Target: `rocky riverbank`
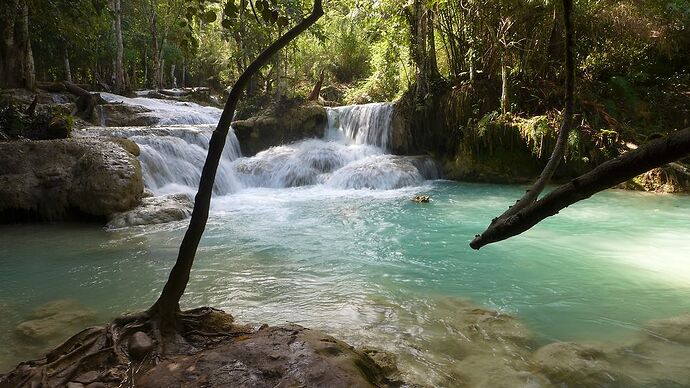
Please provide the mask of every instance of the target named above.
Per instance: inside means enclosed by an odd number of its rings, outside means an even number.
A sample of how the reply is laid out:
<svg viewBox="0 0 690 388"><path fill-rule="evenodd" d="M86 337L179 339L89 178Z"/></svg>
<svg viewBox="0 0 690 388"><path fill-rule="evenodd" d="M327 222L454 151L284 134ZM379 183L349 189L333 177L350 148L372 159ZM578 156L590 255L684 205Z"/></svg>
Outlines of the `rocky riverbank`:
<svg viewBox="0 0 690 388"><path fill-rule="evenodd" d="M60 220L71 219L79 220L88 219L104 220L116 213L130 210L138 204L143 194L143 181L138 157L138 148L135 143L125 140L112 141L100 138L86 139L63 139L57 140L0 142L0 222Z"/></svg>

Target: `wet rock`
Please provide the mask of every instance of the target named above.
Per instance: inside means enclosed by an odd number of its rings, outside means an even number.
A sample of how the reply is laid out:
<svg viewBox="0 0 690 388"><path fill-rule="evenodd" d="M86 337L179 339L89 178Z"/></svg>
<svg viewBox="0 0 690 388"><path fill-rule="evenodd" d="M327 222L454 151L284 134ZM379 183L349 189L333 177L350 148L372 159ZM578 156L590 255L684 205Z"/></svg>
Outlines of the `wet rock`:
<svg viewBox="0 0 690 388"><path fill-rule="evenodd" d="M0 222L7 222L31 220L59 220L73 218L82 219L86 217L103 217L131 209L139 202L143 189L143 182L140 165L136 157L124 149L121 145L99 138L37 141L21 141L0 143Z"/></svg>
<svg viewBox="0 0 690 388"><path fill-rule="evenodd" d="M690 345L690 314L686 314L681 316L665 319L655 320L651 321L645 325L645 330L652 338L660 338L676 342L687 345Z"/></svg>
<svg viewBox="0 0 690 388"><path fill-rule="evenodd" d="M382 371L386 378L390 380L402 383L403 381L397 366L397 357L392 353L380 349L368 348L364 348L360 350L368 355Z"/></svg>
<svg viewBox="0 0 690 388"><path fill-rule="evenodd" d="M232 126L239 142L243 156L252 156L261 151L277 145L285 144L307 138L322 138L328 121L326 111L323 106L316 104L308 104L293 108L279 114L259 116L233 122Z"/></svg>
<svg viewBox="0 0 690 388"><path fill-rule="evenodd" d="M415 195L411 200L414 202L422 203L426 203L430 202L430 197L425 195Z"/></svg>
<svg viewBox="0 0 690 388"><path fill-rule="evenodd" d="M129 339L128 344L128 351L130 356L135 360L140 360L147 356L151 352L153 348L153 343L150 337L144 332L138 331L133 334Z"/></svg>
<svg viewBox="0 0 690 388"><path fill-rule="evenodd" d="M143 198L139 206L129 211L115 214L112 216L107 226L111 228L119 228L140 225L158 224L181 220L190 216L193 208L193 203L186 194L172 194L167 196L149 197Z"/></svg>
<svg viewBox="0 0 690 388"><path fill-rule="evenodd" d="M563 342L557 342L545 346L537 350L533 355L533 359L539 370L550 379L552 383L570 385L581 387L627 387L632 385L630 379L618 373L610 363L604 351L593 346L575 343Z"/></svg>
<svg viewBox="0 0 690 388"><path fill-rule="evenodd" d="M315 330L311 330L295 325L285 327L269 327L213 349L208 349L194 355L173 357L164 361L144 374L139 381L139 386L144 387L177 386L184 381L188 382L193 381L195 386L216 387L272 387L281 386L332 387L367 387L376 386L383 387L393 385L385 376L381 368L367 355L334 338Z"/></svg>
<svg viewBox="0 0 690 388"><path fill-rule="evenodd" d="M69 137L72 130L73 119L72 121L69 116L56 115L49 121L47 129L47 139L64 139Z"/></svg>
<svg viewBox="0 0 690 388"><path fill-rule="evenodd" d="M89 323L93 322L96 315L95 311L82 306L74 300L64 299L47 303L39 307L29 316L29 320L23 322L16 326L16 333L26 339L42 341L63 337Z"/></svg>
<svg viewBox="0 0 690 388"><path fill-rule="evenodd" d="M141 106L118 103L102 104L96 109L97 123L103 126L113 127L136 126L146 126L158 124L159 119L149 114L151 110Z"/></svg>

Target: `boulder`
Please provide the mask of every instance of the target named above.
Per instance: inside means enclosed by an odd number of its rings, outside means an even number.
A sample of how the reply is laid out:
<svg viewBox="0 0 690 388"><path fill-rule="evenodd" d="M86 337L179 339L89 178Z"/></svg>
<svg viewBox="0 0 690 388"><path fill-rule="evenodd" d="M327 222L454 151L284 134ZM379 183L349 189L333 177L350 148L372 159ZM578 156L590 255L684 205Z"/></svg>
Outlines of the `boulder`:
<svg viewBox="0 0 690 388"><path fill-rule="evenodd" d="M118 103L109 103L100 105L95 110L96 118L96 122L103 126L113 127L136 126L148 126L157 124L159 120L158 118L149 114L151 110L141 106Z"/></svg>
<svg viewBox="0 0 690 388"><path fill-rule="evenodd" d="M143 198L139 206L126 212L118 213L112 216L107 226L111 228L121 228L139 225L158 224L181 220L190 216L193 208L193 203L186 194L173 194L164 196Z"/></svg>
<svg viewBox="0 0 690 388"><path fill-rule="evenodd" d="M137 158L118 144L98 138L21 141L0 143L0 219L1 223L32 220L55 220L92 218L103 219L112 214L129 210L139 203L143 190L143 182L140 165Z"/></svg>
<svg viewBox="0 0 690 388"><path fill-rule="evenodd" d="M183 382L193 382L193 386L218 387L370 387L397 386L385 377L385 372L366 354L353 348L345 343L316 330L311 330L295 325L283 327L263 327L254 333L242 336L233 341L195 354L172 357L163 361L139 378L138 386L143 387L178 386Z"/></svg>
<svg viewBox="0 0 690 388"><path fill-rule="evenodd" d="M233 122L232 126L244 156L252 156L261 151L277 145L285 144L307 138L321 138L327 125L328 120L326 111L324 107L315 103L311 103L289 109L282 113L269 114Z"/></svg>
<svg viewBox="0 0 690 388"><path fill-rule="evenodd" d="M129 339L128 344L128 351L130 356L135 360L141 360L149 354L153 349L153 342L149 336L145 332L138 331L133 334Z"/></svg>

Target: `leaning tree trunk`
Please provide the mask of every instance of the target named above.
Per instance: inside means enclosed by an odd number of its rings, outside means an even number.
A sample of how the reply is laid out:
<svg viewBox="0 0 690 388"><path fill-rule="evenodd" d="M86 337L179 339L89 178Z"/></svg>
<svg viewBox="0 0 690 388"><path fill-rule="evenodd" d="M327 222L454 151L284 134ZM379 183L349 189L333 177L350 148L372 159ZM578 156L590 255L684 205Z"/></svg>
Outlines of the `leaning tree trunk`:
<svg viewBox="0 0 690 388"><path fill-rule="evenodd" d="M159 298L147 312L151 315L160 318L161 330L166 331L174 330L176 323L176 314L180 311L179 303L187 285L197 249L205 228L209 213L210 204L216 173L221 157L232 118L238 101L253 75L257 73L270 59L273 55L283 48L313 24L323 15L322 0L315 0L311 14L279 38L263 51L245 70L236 81L228 96L218 124L212 135L207 156L202 173L189 226L181 243L177 260Z"/></svg>

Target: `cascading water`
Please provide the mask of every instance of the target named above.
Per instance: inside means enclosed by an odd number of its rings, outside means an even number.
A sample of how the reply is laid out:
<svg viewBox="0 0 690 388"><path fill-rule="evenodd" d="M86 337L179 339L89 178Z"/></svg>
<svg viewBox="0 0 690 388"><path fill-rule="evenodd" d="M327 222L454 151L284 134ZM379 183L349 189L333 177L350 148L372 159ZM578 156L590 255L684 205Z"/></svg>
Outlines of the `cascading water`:
<svg viewBox="0 0 690 388"><path fill-rule="evenodd" d="M388 103L369 104L327 108L328 124L323 139L310 139L270 148L252 157L241 157L240 147L234 132L230 131L216 178L215 195L231 194L245 188L282 188L317 185L332 189L365 189L386 190L419 185L426 179L436 179L440 177L433 161L428 158L395 156L386 153L390 138L393 105ZM90 133L127 138L137 142L141 151L140 160L146 187L158 195L180 192L192 194L196 191L213 127L209 125L198 125L199 118L211 113L208 121L216 120L220 113L201 106L140 97L132 99L104 94L105 99L147 107L163 122L170 121L183 125L148 127L108 128L91 129Z"/></svg>
<svg viewBox="0 0 690 388"><path fill-rule="evenodd" d="M356 144L367 144L377 146L388 152L388 147L390 142L393 107L393 103L372 103L363 105L354 105L331 108L327 108L328 118L328 130L326 134L326 139L340 140L343 136L350 141Z"/></svg>
<svg viewBox="0 0 690 388"><path fill-rule="evenodd" d="M151 112L141 114L155 119L158 125L176 125L181 124L188 125L211 124L216 124L219 120L222 110L213 107L203 106L194 103L141 97L131 98L109 93L101 92L101 97L109 103L118 103L145 108Z"/></svg>

